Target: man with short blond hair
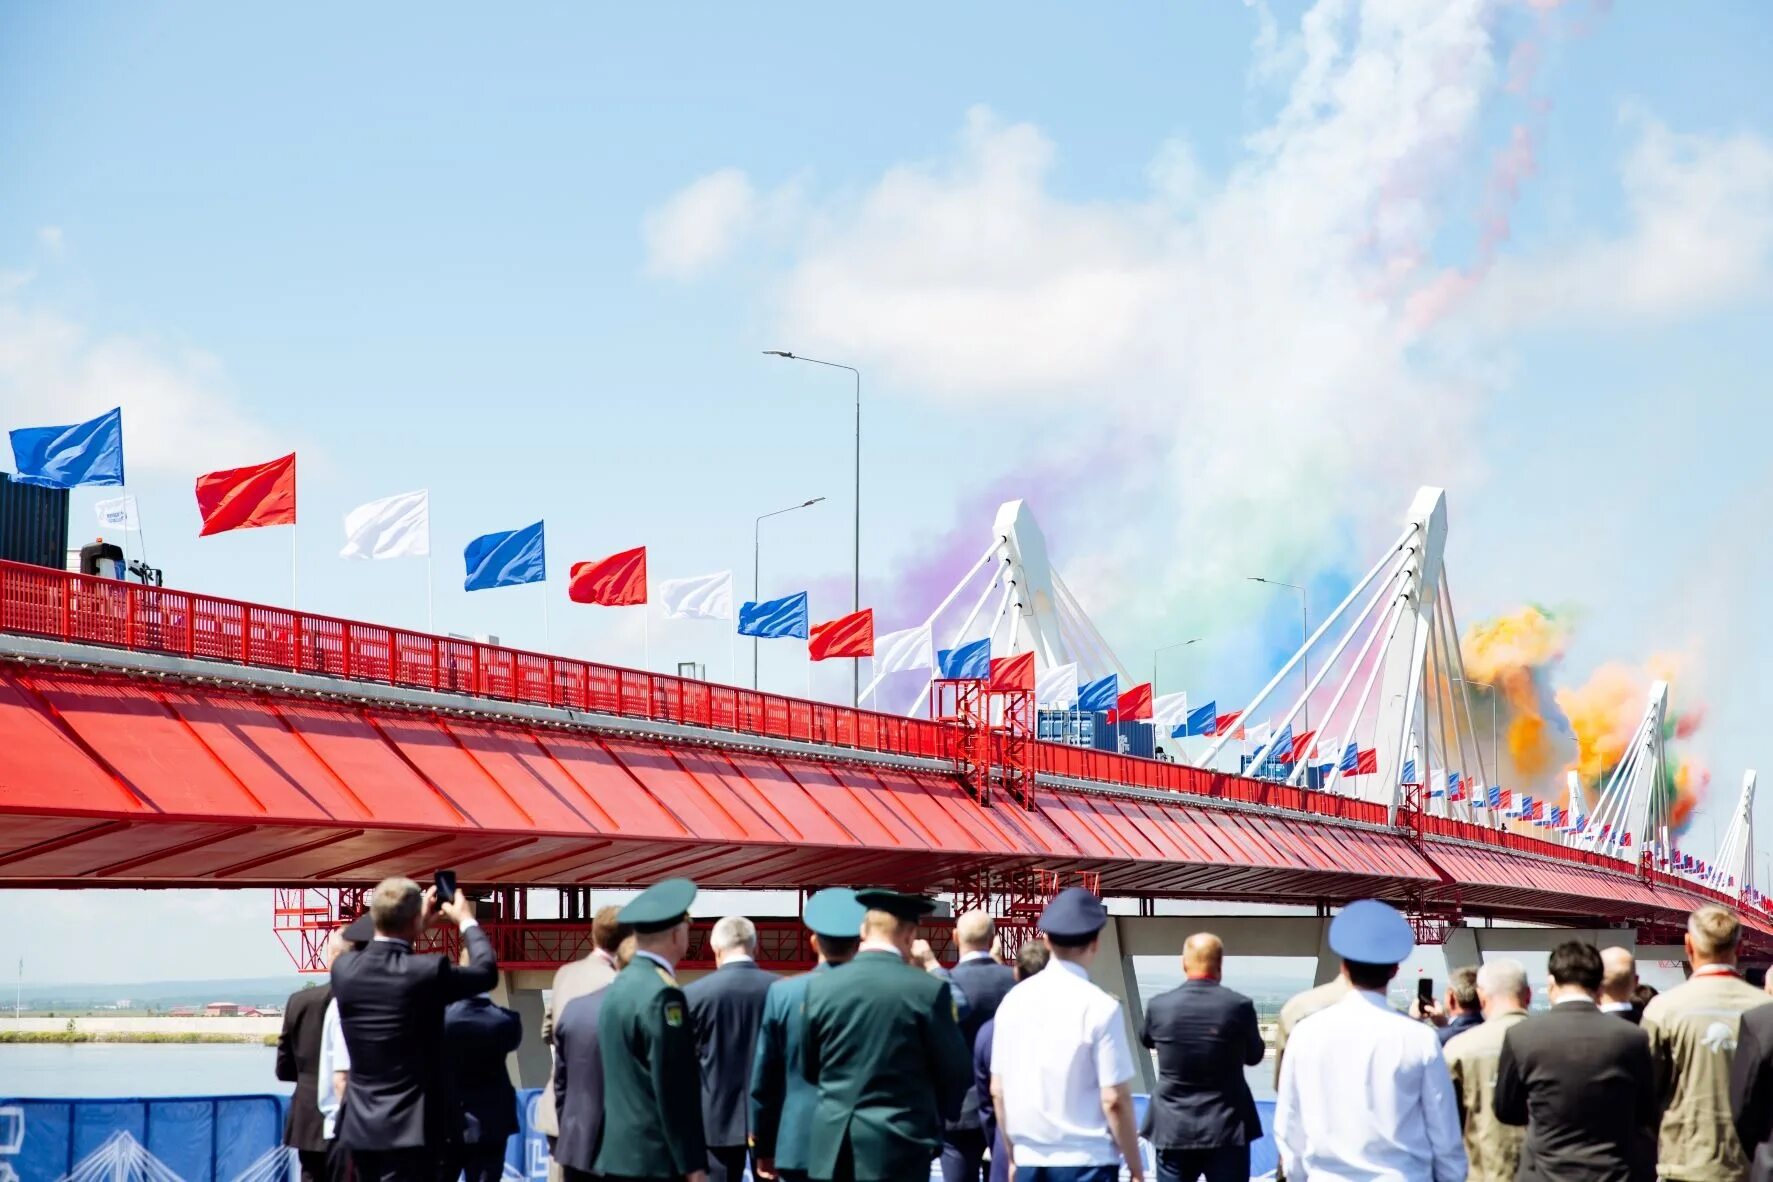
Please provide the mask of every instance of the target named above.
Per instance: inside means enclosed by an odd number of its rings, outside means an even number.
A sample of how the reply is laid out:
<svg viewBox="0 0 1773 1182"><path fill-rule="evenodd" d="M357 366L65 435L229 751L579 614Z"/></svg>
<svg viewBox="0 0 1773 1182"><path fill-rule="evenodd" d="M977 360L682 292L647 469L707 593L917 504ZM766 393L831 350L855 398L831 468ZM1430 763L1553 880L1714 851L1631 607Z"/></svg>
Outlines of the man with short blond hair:
<svg viewBox="0 0 1773 1182"><path fill-rule="evenodd" d="M1773 1000L1741 978L1735 967L1741 928L1737 916L1722 905L1708 904L1692 912L1683 944L1692 972L1689 980L1656 996L1645 1006L1640 1024L1649 1038L1662 1117L1657 1146L1657 1176L1676 1182L1733 1182L1746 1177L1749 1163L1731 1122L1730 1077L1743 1013Z"/></svg>
<svg viewBox="0 0 1773 1182"><path fill-rule="evenodd" d="M1518 961L1506 959L1487 962L1476 971L1475 987L1483 1020L1448 1039L1443 1047L1459 1108L1465 1146L1469 1162L1468 1182L1515 1182L1526 1129L1500 1122L1493 1113L1500 1055L1507 1031L1526 1018L1531 996L1525 970Z"/></svg>
<svg viewBox="0 0 1773 1182"><path fill-rule="evenodd" d="M1014 970L997 962L990 951L997 936L994 919L982 909L965 911L956 921L955 934L961 957L948 976L955 990L960 1027L966 1046L972 1049L982 1028L994 1018L1000 1003L1016 982ZM959 1117L945 1124L940 1163L944 1182L979 1182L984 1172L984 1156L988 1146L980 1112L982 1097L975 1083L967 1089Z"/></svg>

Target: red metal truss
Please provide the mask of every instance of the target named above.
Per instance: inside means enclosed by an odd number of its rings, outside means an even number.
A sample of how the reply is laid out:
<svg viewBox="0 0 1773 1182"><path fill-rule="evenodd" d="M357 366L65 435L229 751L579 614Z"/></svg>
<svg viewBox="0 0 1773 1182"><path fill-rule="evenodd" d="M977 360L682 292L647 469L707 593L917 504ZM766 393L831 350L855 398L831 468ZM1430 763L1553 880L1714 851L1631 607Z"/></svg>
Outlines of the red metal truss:
<svg viewBox="0 0 1773 1182"><path fill-rule="evenodd" d="M959 782L974 799L984 806L991 805L991 783L992 745L988 697L985 681L973 679L933 679L931 685L931 719L952 729L956 777Z"/></svg>

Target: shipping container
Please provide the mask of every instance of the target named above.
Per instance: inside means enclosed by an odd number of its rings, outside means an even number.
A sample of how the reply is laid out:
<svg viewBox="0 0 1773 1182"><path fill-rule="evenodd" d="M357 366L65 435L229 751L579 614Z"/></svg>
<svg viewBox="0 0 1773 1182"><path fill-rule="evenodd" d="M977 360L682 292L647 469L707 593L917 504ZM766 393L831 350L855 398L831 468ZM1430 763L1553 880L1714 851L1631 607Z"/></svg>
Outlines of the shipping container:
<svg viewBox="0 0 1773 1182"><path fill-rule="evenodd" d="M70 491L19 483L0 472L0 559L56 569L64 569L68 548Z"/></svg>
<svg viewBox="0 0 1773 1182"><path fill-rule="evenodd" d="M1153 723L1146 721L1126 721L1108 725L1104 714L1104 724L1098 731L1097 748L1143 758L1154 758L1155 748L1155 729Z"/></svg>

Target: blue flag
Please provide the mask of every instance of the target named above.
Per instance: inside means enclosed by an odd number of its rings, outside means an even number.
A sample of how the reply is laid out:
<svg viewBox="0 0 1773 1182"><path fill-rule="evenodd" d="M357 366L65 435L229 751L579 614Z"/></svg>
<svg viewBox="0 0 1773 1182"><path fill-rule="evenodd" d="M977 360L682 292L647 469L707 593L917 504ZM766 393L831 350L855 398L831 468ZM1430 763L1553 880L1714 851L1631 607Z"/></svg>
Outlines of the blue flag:
<svg viewBox="0 0 1773 1182"><path fill-rule="evenodd" d="M1262 754L1264 759L1282 763L1293 763L1293 732L1290 722L1276 733Z"/></svg>
<svg viewBox="0 0 1773 1182"><path fill-rule="evenodd" d="M1357 773L1359 763L1359 752L1358 743L1348 743L1339 764L1339 772L1344 773Z"/></svg>
<svg viewBox="0 0 1773 1182"><path fill-rule="evenodd" d="M464 590L475 591L545 581L544 522L538 522L518 530L491 533L475 538L464 549L466 572Z"/></svg>
<svg viewBox="0 0 1773 1182"><path fill-rule="evenodd" d="M1077 706L1080 711L1101 712L1115 709L1118 703L1118 680L1116 675L1112 673L1104 677L1087 683L1080 688Z"/></svg>
<svg viewBox="0 0 1773 1182"><path fill-rule="evenodd" d="M1404 762L1400 779L1400 783L1413 784L1418 783L1416 776L1416 764L1414 758L1409 758Z"/></svg>
<svg viewBox="0 0 1773 1182"><path fill-rule="evenodd" d="M125 484L120 407L85 422L70 425L15 429L9 432L16 470L13 478L16 482L54 488L69 489L80 486L120 486Z"/></svg>
<svg viewBox="0 0 1773 1182"><path fill-rule="evenodd" d="M939 651L937 655L937 665L940 678L947 680L983 680L989 677L991 658L989 637L982 640Z"/></svg>
<svg viewBox="0 0 1773 1182"><path fill-rule="evenodd" d="M1488 807L1492 809L1499 809L1501 806L1501 790L1500 786L1491 786L1488 791Z"/></svg>
<svg viewBox="0 0 1773 1182"><path fill-rule="evenodd" d="M1207 736L1216 734L1216 701L1207 703L1199 708L1189 711L1185 722L1187 736Z"/></svg>
<svg viewBox="0 0 1773 1182"><path fill-rule="evenodd" d="M808 638L808 593L803 592L767 601L742 603L738 617L738 634L762 638Z"/></svg>

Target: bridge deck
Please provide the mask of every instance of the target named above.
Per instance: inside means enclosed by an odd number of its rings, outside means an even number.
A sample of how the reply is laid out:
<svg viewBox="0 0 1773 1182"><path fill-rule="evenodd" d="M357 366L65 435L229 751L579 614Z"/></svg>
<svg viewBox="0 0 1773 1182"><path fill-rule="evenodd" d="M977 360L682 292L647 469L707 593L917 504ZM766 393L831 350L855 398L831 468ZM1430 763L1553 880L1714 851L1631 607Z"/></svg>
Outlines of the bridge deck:
<svg viewBox="0 0 1773 1182"><path fill-rule="evenodd" d="M1036 807L975 801L948 770L952 739L948 726L226 601L0 564L0 848L0 881L12 885L243 885L359 882L451 864L468 883L619 885L684 873L710 886L761 888L862 882L929 889L965 885L984 873L1036 868L1098 871L1105 893L1331 904L1362 896L1506 916L1672 923L1712 891L1590 852L1443 818L1415 817L1423 836L1385 826L1380 805L1197 769L1039 743Z"/></svg>

